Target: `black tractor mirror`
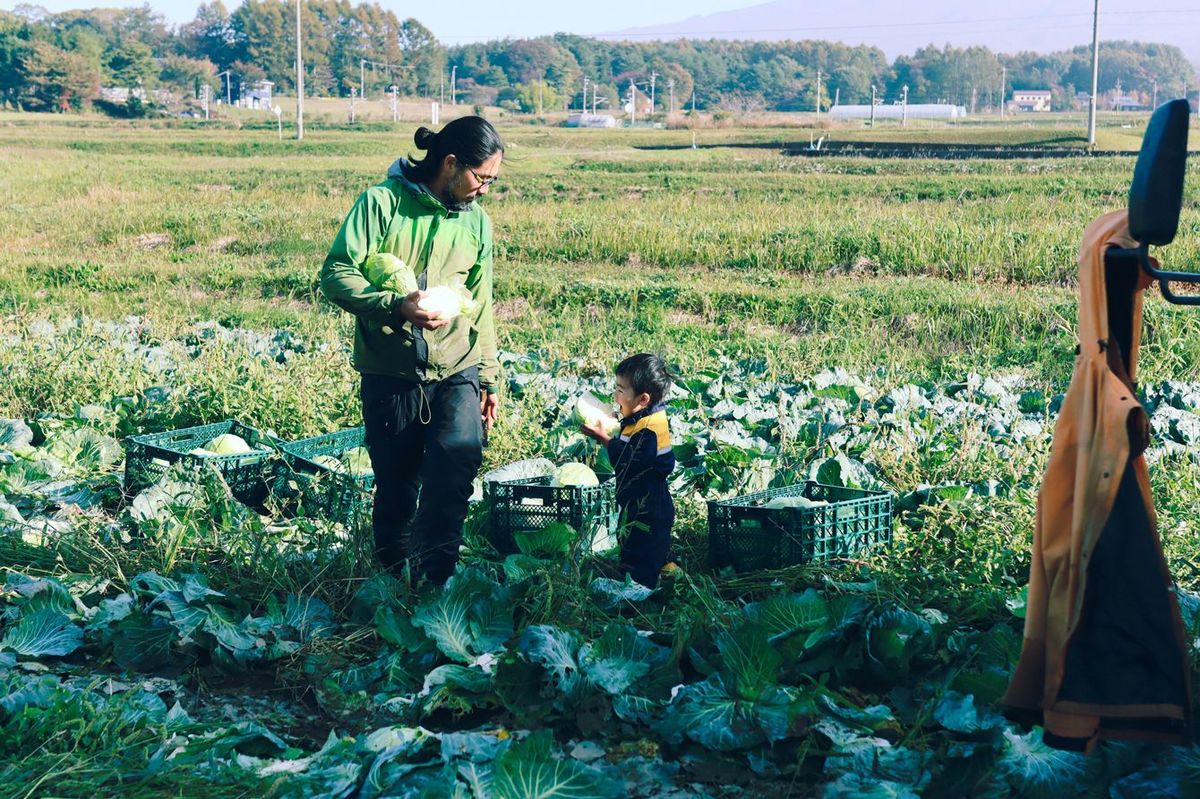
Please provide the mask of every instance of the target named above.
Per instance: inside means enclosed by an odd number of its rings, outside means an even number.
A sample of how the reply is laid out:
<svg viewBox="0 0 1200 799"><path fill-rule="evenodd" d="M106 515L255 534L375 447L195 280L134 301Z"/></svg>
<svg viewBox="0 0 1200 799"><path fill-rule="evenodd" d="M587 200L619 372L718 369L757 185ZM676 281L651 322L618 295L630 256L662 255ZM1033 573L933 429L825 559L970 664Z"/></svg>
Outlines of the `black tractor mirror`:
<svg viewBox="0 0 1200 799"><path fill-rule="evenodd" d="M1188 120L1190 110L1188 100L1180 99L1163 104L1153 114L1148 124L1136 165L1129 195L1129 225L1132 238L1144 245L1162 246L1171 242L1175 237L1181 210L1187 149Z"/></svg>
<svg viewBox="0 0 1200 799"><path fill-rule="evenodd" d="M1187 150L1187 139L1190 107L1186 99L1177 99L1160 106L1150 118L1135 168L1128 201L1130 235L1139 244L1135 250L1112 249L1106 255L1106 261L1132 257L1139 262L1143 270L1158 280L1163 297L1172 303L1184 305L1200 305L1200 294L1177 295L1170 288L1170 282L1200 284L1200 273L1157 270L1149 259L1149 246L1164 246L1173 240L1177 232L1182 202Z"/></svg>

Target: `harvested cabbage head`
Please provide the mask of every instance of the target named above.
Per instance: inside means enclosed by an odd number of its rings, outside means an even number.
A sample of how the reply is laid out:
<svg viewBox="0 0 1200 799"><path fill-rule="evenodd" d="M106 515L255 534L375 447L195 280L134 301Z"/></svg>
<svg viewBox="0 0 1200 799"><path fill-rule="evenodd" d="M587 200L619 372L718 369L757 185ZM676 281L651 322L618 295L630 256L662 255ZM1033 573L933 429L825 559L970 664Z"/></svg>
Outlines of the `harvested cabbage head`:
<svg viewBox="0 0 1200 799"><path fill-rule="evenodd" d="M416 277L412 269L399 258L391 253L382 252L369 256L366 260L363 267L363 275L374 288L398 293L403 295L407 295L417 290L417 284Z"/></svg>
<svg viewBox="0 0 1200 799"><path fill-rule="evenodd" d="M432 314L437 314L440 319L451 320L461 315L473 312L476 304L468 291L464 287L436 286L427 290L425 294L418 303L418 307L422 310Z"/></svg>
<svg viewBox="0 0 1200 799"><path fill-rule="evenodd" d="M251 448L243 438L231 433L227 433L216 436L203 447L212 453L219 456L243 454L251 452Z"/></svg>
<svg viewBox="0 0 1200 799"><path fill-rule="evenodd" d="M339 459L331 455L318 455L313 458L314 462L334 472L339 472L344 471L344 465Z"/></svg>
<svg viewBox="0 0 1200 799"><path fill-rule="evenodd" d="M576 462L570 462L557 468L552 479L552 485L561 487L566 486L594 486L599 485L599 479L593 470L584 463Z"/></svg>
<svg viewBox="0 0 1200 799"><path fill-rule="evenodd" d="M373 470L368 451L366 447L357 447L344 452L341 458L341 462L344 469L353 475L364 475L373 474Z"/></svg>
<svg viewBox="0 0 1200 799"><path fill-rule="evenodd" d="M763 507L772 509L783 508L813 508L827 505L827 502L819 500L814 500L801 496L785 496L775 498L764 504Z"/></svg>
<svg viewBox="0 0 1200 799"><path fill-rule="evenodd" d="M592 425L599 423L606 435L610 437L618 435L620 431L620 423L614 416L611 405L603 402L590 393L585 393L577 399L573 411L573 418L576 423L582 425Z"/></svg>

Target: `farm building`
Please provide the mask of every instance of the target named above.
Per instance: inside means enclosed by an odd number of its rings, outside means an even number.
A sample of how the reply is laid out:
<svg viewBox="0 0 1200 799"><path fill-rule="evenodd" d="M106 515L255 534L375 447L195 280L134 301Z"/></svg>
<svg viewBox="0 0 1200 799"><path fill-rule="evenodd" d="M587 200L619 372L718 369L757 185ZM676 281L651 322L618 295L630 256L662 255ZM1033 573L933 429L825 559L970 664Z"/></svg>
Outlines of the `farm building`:
<svg viewBox="0 0 1200 799"><path fill-rule="evenodd" d="M1051 103L1052 93L1048 90L1014 90L1009 108L1015 111L1038 112L1047 112L1051 110Z"/></svg>
<svg viewBox="0 0 1200 799"><path fill-rule="evenodd" d="M256 80L248 88L244 85L241 90L238 105L245 108L269 110L272 106L272 97L274 82L267 80Z"/></svg>
<svg viewBox="0 0 1200 799"><path fill-rule="evenodd" d="M967 116L967 112L964 106L949 104L908 104L906 108L900 104L875 105L874 119L954 119ZM868 103L861 105L837 105L828 112L831 119L871 119L871 107Z"/></svg>
<svg viewBox="0 0 1200 799"><path fill-rule="evenodd" d="M616 121L615 117L609 114L574 113L569 115L566 124L569 127L604 128L609 128L616 127Z"/></svg>

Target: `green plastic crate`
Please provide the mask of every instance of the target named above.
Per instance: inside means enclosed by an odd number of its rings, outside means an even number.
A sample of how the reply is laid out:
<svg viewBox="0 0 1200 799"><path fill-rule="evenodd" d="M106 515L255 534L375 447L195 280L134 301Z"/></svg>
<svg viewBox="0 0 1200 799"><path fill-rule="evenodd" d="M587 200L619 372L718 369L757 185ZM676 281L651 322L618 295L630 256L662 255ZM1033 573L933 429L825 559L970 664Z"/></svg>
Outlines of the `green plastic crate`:
<svg viewBox="0 0 1200 799"><path fill-rule="evenodd" d="M293 511L306 516L321 516L352 526L359 524L370 512L373 500L374 474L352 474L331 469L315 460L321 456L339 458L349 450L364 446L365 430L362 426L281 444L280 451L283 466L272 481L277 496L297 501Z"/></svg>
<svg viewBox="0 0 1200 799"><path fill-rule="evenodd" d="M199 468L210 466L218 470L236 498L246 504L257 505L265 499L268 490L264 472L265 463L280 441L236 420L227 421L163 432L132 436L125 438L125 485L127 493L137 493L161 480L174 463L181 460L189 466ZM188 454L193 450L203 446L213 438L224 433L231 433L244 439L255 450L250 453L220 456L204 456Z"/></svg>
<svg viewBox="0 0 1200 799"><path fill-rule="evenodd" d="M738 572L780 568L799 564L828 562L875 546L890 544L892 536L892 498L890 493L826 485L810 481L802 484L777 488L745 496L708 502L709 536L709 564L715 570L730 566ZM764 508L764 504L776 498L799 496L829 504L812 508Z"/></svg>
<svg viewBox="0 0 1200 799"><path fill-rule="evenodd" d="M506 481L490 481L485 483L484 494L488 510L488 540L501 555L518 552L514 536L518 532L542 529L553 523L561 522L590 537L588 542L605 533L615 536L619 520L615 494L615 481L611 474L599 474L600 486L553 486L550 475Z"/></svg>

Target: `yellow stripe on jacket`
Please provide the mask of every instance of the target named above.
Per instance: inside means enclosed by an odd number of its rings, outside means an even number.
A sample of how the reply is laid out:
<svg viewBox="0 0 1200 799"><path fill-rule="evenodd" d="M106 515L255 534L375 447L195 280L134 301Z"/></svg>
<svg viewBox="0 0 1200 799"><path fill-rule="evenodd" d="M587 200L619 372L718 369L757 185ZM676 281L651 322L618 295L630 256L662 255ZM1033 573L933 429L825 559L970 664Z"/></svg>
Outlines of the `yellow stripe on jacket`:
<svg viewBox="0 0 1200 799"><path fill-rule="evenodd" d="M659 455L671 450L669 430L667 416L665 411L658 411L640 419L631 425L622 428L620 439L628 442L632 436L643 430L649 429L655 433L657 441L656 449Z"/></svg>

